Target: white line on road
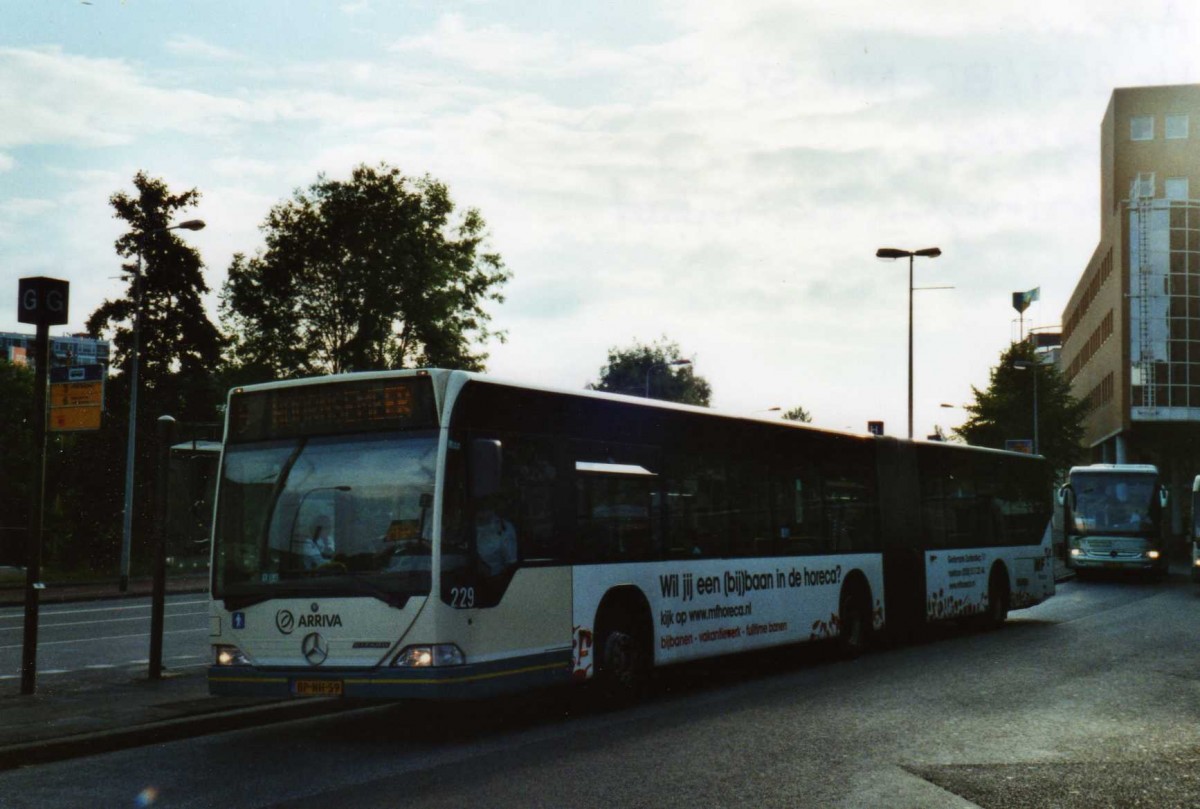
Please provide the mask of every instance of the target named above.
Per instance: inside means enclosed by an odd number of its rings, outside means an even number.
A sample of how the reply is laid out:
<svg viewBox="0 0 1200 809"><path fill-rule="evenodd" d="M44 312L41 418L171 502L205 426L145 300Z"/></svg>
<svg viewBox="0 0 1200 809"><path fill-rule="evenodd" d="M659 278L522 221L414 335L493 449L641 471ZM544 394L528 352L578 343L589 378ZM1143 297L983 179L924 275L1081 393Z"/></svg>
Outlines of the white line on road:
<svg viewBox="0 0 1200 809"><path fill-rule="evenodd" d="M39 621L39 627L43 629L49 629L61 627L67 627L137 621L142 622L148 621L150 617L145 615L125 618L116 618L91 621L83 621L56 623L44 623ZM165 619L204 615L208 615L207 611L193 611L184 613L172 613L163 615ZM0 627L0 631L13 631L24 628L18 625L13 627Z"/></svg>
<svg viewBox="0 0 1200 809"><path fill-rule="evenodd" d="M127 610L151 610L152 604L146 604L122 604L109 607L72 609L46 609L44 605L39 605L39 615L43 616L60 615L70 615L86 613L122 611ZM165 602L167 607L182 606L189 606L203 604L208 605L210 601L206 600L172 601ZM13 612L6 614L0 613L0 620L12 618L22 618L24 614L24 607L15 607Z"/></svg>
<svg viewBox="0 0 1200 809"><path fill-rule="evenodd" d="M91 637L78 639L58 641L38 641L39 648L53 645L76 644L91 642L148 637L146 633L128 635L114 636ZM201 628L178 630L165 630L163 634L182 634L186 633L195 634L203 633L207 635L209 629ZM0 646L0 650L24 648L22 644Z"/></svg>
<svg viewBox="0 0 1200 809"><path fill-rule="evenodd" d="M73 670L65 669L38 670L38 675L70 674L85 669L77 669ZM131 661L127 663L119 664L114 664L111 668L128 667L138 667L146 665L149 661ZM177 666L171 669L177 671L187 669L206 668L208 664L194 664L190 665ZM21 674L13 674L9 675L0 675L0 681L14 680L20 678ZM88 669L95 668L94 666L87 666Z"/></svg>

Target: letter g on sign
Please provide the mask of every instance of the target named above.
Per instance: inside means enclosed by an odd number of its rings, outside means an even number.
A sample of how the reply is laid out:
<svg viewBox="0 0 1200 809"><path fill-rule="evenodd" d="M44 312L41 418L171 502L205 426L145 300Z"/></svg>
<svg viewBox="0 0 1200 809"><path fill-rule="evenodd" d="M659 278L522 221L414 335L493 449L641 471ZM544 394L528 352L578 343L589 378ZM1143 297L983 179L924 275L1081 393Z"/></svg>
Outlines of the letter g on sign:
<svg viewBox="0 0 1200 809"><path fill-rule="evenodd" d="M18 322L40 325L65 325L68 321L69 285L67 281L43 277L19 278L18 311Z"/></svg>

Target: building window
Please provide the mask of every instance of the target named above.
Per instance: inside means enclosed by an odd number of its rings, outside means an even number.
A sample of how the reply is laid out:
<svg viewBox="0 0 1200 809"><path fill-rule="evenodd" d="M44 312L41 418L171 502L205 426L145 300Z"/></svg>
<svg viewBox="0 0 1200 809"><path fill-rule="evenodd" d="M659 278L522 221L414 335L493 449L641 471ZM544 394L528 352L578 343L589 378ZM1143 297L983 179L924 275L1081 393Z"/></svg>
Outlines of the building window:
<svg viewBox="0 0 1200 809"><path fill-rule="evenodd" d="M1131 140L1136 141L1146 141L1153 140L1154 136L1154 120L1152 116L1136 116L1131 119Z"/></svg>
<svg viewBox="0 0 1200 809"><path fill-rule="evenodd" d="M1187 139L1189 136L1189 119L1187 115L1176 114L1176 115L1165 115L1165 139Z"/></svg>
<svg viewBox="0 0 1200 809"><path fill-rule="evenodd" d="M1131 183L1130 190L1130 197L1133 199L1144 198L1153 198L1155 191L1155 172L1139 172Z"/></svg>
<svg viewBox="0 0 1200 809"><path fill-rule="evenodd" d="M1166 198L1170 200L1187 200L1189 197L1188 178L1184 177L1175 177L1164 179L1164 193Z"/></svg>

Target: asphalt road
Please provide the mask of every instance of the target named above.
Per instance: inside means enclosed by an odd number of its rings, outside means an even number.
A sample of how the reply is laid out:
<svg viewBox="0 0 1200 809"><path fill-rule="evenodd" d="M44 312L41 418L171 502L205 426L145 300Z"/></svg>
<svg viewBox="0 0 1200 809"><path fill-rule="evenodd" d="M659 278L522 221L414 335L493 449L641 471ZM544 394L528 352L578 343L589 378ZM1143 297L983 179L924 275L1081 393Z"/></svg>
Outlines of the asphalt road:
<svg viewBox="0 0 1200 809"><path fill-rule="evenodd" d="M39 683L51 686L70 680L125 679L134 671L145 671L148 664L151 603L150 598L124 598L64 604L42 605L39 610L39 625L37 671ZM163 661L165 668L182 671L206 665L209 657L208 634L208 600L203 594L167 596L164 612ZM22 656L24 607L0 607L0 688L7 681L19 680Z"/></svg>
<svg viewBox="0 0 1200 809"><path fill-rule="evenodd" d="M1177 575L1167 582L1128 580L1067 582L1051 602L1013 615L1005 627L987 634L941 627L916 643L877 650L855 661L839 661L817 647L710 662L669 671L648 700L633 708L605 712L577 690L462 706L398 704L0 773L0 806L325 807L690 807L1081 807L1188 807L1200 805L1200 656L1196 627L1200 596L1189 580Z"/></svg>

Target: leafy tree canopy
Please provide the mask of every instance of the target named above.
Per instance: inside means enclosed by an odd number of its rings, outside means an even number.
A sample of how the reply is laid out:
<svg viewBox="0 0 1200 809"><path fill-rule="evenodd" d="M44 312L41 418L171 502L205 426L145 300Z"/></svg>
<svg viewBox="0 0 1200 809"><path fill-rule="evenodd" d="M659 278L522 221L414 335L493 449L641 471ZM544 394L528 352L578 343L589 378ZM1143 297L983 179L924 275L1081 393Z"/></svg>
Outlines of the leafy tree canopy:
<svg viewBox="0 0 1200 809"><path fill-rule="evenodd" d="M786 411L782 414L782 418L786 420L804 423L812 423L812 416L803 406L797 406Z"/></svg>
<svg viewBox="0 0 1200 809"><path fill-rule="evenodd" d="M208 318L201 296L209 291L203 276L204 265L197 250L180 239L172 224L178 214L196 205L201 197L196 189L173 195L164 182L140 172L133 178L135 193L117 192L109 198L116 217L130 226L115 242L117 254L129 260L121 266L127 277L124 297L106 301L89 316L86 328L92 337L112 336L116 363L128 372L133 343L133 325L137 302L138 251L142 257L141 297L142 305L139 378L147 397L146 411L156 417L164 413L191 419L211 419L215 393L208 389L211 371L220 360L222 336Z"/></svg>
<svg viewBox="0 0 1200 809"><path fill-rule="evenodd" d="M1004 448L1008 439L1032 439L1034 431L1034 396L1036 383L1038 451L1048 459L1055 473L1062 473L1079 460L1085 405L1071 396L1069 383L1056 367L1040 362L1030 342L1020 342L1012 345L1001 354L999 363L991 370L989 387L983 391L972 388L975 401L965 407L969 419L953 433L971 445ZM1031 367L1021 368L1016 363L1032 363Z"/></svg>
<svg viewBox="0 0 1200 809"><path fill-rule="evenodd" d="M707 380L695 374L693 364L681 355L679 345L664 338L653 344L636 343L626 348L610 348L607 362L600 370L599 381L586 385L587 389L703 406L709 406L712 390Z"/></svg>
<svg viewBox="0 0 1200 809"><path fill-rule="evenodd" d="M484 251L486 224L478 211L470 208L458 215L445 185L427 176L412 180L386 164L355 167L349 180L329 180L322 174L313 185L274 207L261 227L267 246L255 256L235 255L222 294L222 321L235 336L234 363L261 377L289 377L360 370L429 366L482 370L487 355L471 345L504 335L489 331L490 316L483 307L488 301L503 302L498 290L510 277L499 255Z"/></svg>

